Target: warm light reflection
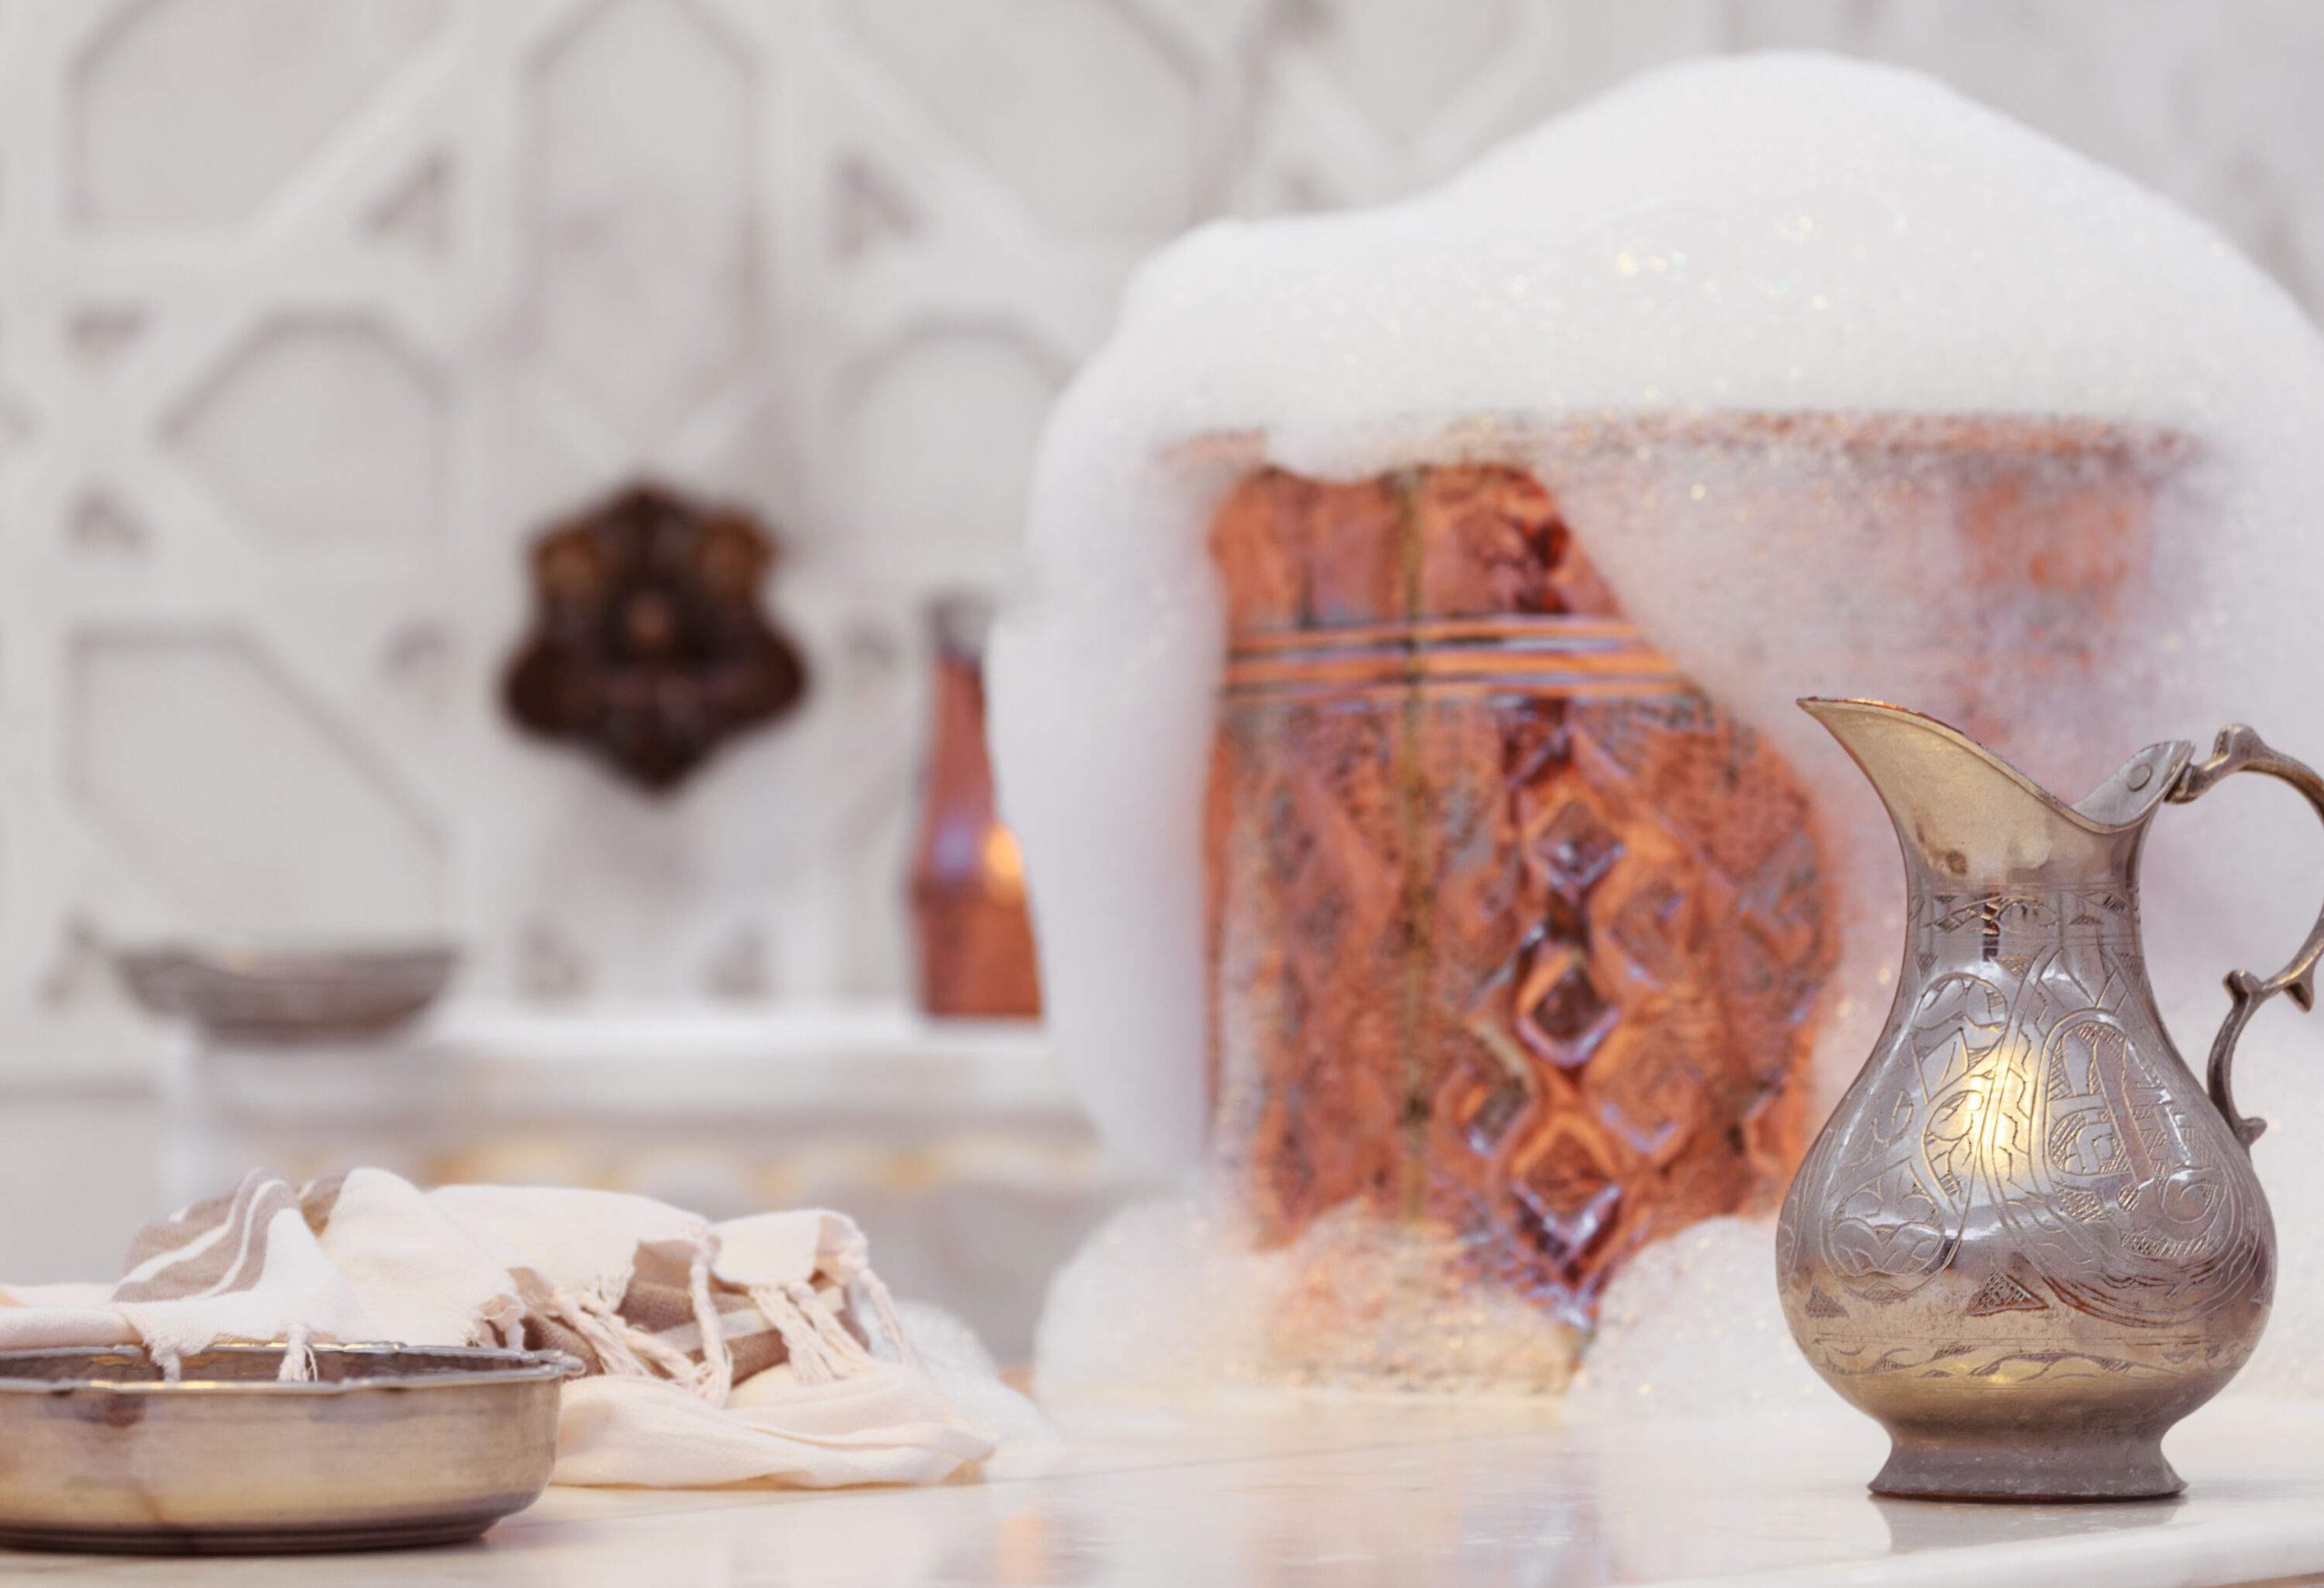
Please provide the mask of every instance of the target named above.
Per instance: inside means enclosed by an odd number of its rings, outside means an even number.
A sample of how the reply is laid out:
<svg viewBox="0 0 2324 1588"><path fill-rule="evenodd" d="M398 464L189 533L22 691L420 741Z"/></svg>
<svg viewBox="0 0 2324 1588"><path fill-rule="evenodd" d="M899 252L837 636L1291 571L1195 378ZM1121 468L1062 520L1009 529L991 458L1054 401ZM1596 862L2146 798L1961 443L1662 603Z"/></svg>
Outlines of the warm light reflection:
<svg viewBox="0 0 2324 1588"><path fill-rule="evenodd" d="M1011 895L1021 894L1023 869L1019 846L1012 833L1004 827L994 825L983 836L982 870L998 890Z"/></svg>

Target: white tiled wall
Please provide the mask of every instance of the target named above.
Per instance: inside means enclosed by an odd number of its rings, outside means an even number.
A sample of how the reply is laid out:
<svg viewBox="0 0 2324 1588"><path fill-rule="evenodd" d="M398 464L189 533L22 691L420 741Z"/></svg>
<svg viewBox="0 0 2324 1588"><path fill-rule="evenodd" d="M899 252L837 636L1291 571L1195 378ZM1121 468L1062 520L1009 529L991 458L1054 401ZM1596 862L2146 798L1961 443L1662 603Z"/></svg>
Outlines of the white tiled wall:
<svg viewBox="0 0 2324 1588"><path fill-rule="evenodd" d="M901 982L900 876L919 711L917 601L947 584L1002 581L1042 407L1102 330L1129 262L1174 231L1212 214L1360 202L1425 182L1507 133L1662 57L1761 44L1815 43L1928 66L2210 214L2310 301L2323 296L2324 6L2303 0L17 0L0 10L0 1072L118 1064L143 1041L100 969L98 944L173 931L340 935L446 927L474 944L471 988L540 999L883 992ZM812 703L787 725L733 750L670 803L642 800L581 759L513 740L492 704L497 669L523 621L518 549L544 517L641 468L757 504L787 538L775 595L815 660Z"/></svg>

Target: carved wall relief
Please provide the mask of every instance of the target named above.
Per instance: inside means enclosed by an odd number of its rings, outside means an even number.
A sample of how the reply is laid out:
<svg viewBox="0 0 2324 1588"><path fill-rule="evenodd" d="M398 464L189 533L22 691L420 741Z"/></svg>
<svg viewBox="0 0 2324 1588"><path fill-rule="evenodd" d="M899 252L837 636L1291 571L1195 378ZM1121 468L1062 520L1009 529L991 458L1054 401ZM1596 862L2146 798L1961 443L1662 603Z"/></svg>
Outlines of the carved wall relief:
<svg viewBox="0 0 2324 1588"><path fill-rule="evenodd" d="M531 549L536 626L508 666L503 691L507 708L519 725L544 737L575 741L637 785L658 794L677 786L729 737L781 718L796 705L806 686L805 666L796 646L773 626L761 602L761 589L778 556L768 531L737 508L706 507L657 487L638 485L547 529Z"/></svg>

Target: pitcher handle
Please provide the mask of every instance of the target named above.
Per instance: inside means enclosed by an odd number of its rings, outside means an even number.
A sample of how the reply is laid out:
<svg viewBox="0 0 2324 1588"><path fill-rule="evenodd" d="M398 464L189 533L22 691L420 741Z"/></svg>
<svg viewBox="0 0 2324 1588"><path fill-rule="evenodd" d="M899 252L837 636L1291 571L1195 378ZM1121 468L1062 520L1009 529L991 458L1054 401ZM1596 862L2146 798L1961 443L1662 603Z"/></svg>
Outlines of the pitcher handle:
<svg viewBox="0 0 2324 1588"><path fill-rule="evenodd" d="M2232 1005L2211 1046L2207 1075L2210 1097L2237 1138L2248 1148L2266 1129L2266 1120L2240 1116L2232 1101L2231 1071L2234 1050L2246 1026L2260 1006L2279 993L2288 993L2302 1011L2314 1008L2318 963L2324 959L2324 912L2320 914L2299 952L2279 973L2264 980L2247 971L2231 971L2224 980ZM2291 784L2324 819L2324 778L2306 764L2270 748L2251 727L2238 723L2221 731L2210 757L2187 764L2166 797L2174 804L2191 802L2229 776L2243 771L2262 774Z"/></svg>

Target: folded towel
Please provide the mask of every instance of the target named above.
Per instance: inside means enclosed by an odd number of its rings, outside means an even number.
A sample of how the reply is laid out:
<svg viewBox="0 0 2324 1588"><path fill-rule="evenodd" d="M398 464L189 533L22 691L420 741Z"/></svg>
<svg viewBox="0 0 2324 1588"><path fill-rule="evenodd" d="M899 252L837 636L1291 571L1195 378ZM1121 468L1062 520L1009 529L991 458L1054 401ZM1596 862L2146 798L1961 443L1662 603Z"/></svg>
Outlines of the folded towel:
<svg viewBox="0 0 2324 1588"><path fill-rule="evenodd" d="M595 1190L468 1186L423 1191L383 1169L361 1169L300 1189L264 1172L138 1234L116 1284L0 1287L0 1346L143 1345L172 1377L181 1357L222 1340L288 1340L284 1377L310 1376L311 1341L501 1346L569 1352L588 1372L565 1388L555 1482L690 1487L754 1481L812 1487L939 1481L992 1453L992 1442L960 1418L917 1358L853 1222L827 1211L775 1212L717 1223L642 1197Z"/></svg>

